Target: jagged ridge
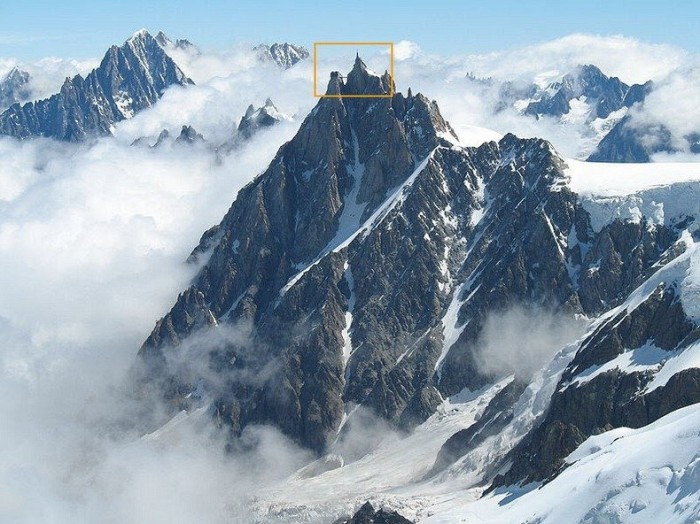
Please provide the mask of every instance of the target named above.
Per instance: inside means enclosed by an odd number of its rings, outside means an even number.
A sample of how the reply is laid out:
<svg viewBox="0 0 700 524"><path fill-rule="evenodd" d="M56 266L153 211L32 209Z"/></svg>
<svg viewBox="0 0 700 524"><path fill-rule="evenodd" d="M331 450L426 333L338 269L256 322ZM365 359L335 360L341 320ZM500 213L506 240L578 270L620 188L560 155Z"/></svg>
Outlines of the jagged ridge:
<svg viewBox="0 0 700 524"><path fill-rule="evenodd" d="M113 125L154 104L169 86L193 84L147 31L140 30L120 47L111 46L99 66L84 78L79 75L65 81L59 93L40 101L14 105L0 115L0 134L23 138L43 136L70 141L81 141L91 136L110 135Z"/></svg>

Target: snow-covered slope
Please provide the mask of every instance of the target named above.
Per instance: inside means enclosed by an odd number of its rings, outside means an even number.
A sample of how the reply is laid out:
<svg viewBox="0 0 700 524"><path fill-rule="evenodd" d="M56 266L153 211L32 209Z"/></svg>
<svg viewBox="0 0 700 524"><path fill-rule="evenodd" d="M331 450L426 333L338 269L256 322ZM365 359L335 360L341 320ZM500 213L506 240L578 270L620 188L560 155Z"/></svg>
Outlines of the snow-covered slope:
<svg viewBox="0 0 700 524"><path fill-rule="evenodd" d="M491 408L512 377L489 388L447 399L432 417L403 439L392 434L367 456L348 464L335 462L332 471L316 470L316 476L298 475L256 502L261 521L297 522L328 522L359 507L366 500L397 511L416 522L693 522L699 518L700 410L698 403L678 409L661 408L661 417L636 429L623 427L589 437L564 458L566 468L550 482L534 481L521 486L505 484L490 492L484 490L500 472L507 472L520 447L543 421L555 398L559 400L579 387L606 376L643 377L638 395L647 399L652 413L658 398L695 394L687 380L700 366L700 344L696 341L700 287L700 245L693 236L700 213L697 196L700 180L694 165L600 165L569 161L569 185L581 195L583 205L592 212L598 231L617 221L632 223L643 221L644 227L674 227L683 216L688 223L673 247L623 303L594 319L583 338L563 348L541 371L537 372L511 409L512 418L496 432L489 433L489 421L499 413ZM657 308L648 341L639 347L630 346L622 334L623 350L594 365L583 364L600 333L625 323L628 316L637 325L658 297L659 289L677 290L677 299L688 327L670 326L671 332L692 331L678 343L655 342L654 324L664 325L663 314ZM434 444L460 429L473 427L484 434L462 457L444 471L431 469L441 450ZM619 211L631 201L667 210L660 218ZM600 209L617 209L605 216ZM562 499L575 501L562 507Z"/></svg>
<svg viewBox="0 0 700 524"><path fill-rule="evenodd" d="M532 485L517 489L502 489L473 503L456 493L452 499L434 504L421 511L419 521L432 524L511 522L551 524L569 522L602 523L696 523L700 517L700 404L695 404L676 411L643 428L637 429L621 428L588 438L577 450L566 458L570 466L552 482L540 487Z"/></svg>

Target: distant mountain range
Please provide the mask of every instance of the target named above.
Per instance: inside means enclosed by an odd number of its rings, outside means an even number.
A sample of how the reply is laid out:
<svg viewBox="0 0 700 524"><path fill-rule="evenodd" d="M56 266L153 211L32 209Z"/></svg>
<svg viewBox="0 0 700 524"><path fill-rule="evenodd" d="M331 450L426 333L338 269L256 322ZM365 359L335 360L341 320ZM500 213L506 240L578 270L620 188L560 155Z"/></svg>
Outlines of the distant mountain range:
<svg viewBox="0 0 700 524"><path fill-rule="evenodd" d="M630 110L634 106L643 111L645 100L655 87L651 80L643 84L628 85L616 77L608 77L595 65L584 65L547 83L535 83L525 84L505 81L499 88L497 112L511 107L521 114L539 119L545 117L553 118L565 126L580 125L587 129L588 140L594 145L588 156L588 161L603 162L649 162L653 154L661 152L673 153L679 151L678 143L672 139L671 132L663 125L639 121ZM700 131L683 137L690 152L700 152ZM492 80L467 76L468 80L478 85L492 85Z"/></svg>
<svg viewBox="0 0 700 524"><path fill-rule="evenodd" d="M112 46L96 69L83 78L79 75L66 79L58 93L44 100L26 102L31 96L31 75L15 66L0 82L0 108L7 108L0 116L0 134L22 138L41 136L70 141L80 141L90 137L110 135L116 124L155 104L168 87L194 84L167 53L174 50L200 53L196 46L186 39L173 40L160 31L155 37L143 30L136 33L121 46ZM652 83L629 85L617 78L606 76L598 67L588 64L546 82L528 84L508 82L498 85L497 112L511 107L523 115L539 119L545 117L560 121L564 125L577 125L587 129L585 140L590 143L588 160L599 162L649 162L654 153L678 151L679 143L662 124L639 123L629 111L634 105L642 109L645 99L654 87ZM253 48L259 59L287 69L309 57L309 51L303 47L287 43L276 43ZM689 152L700 153L700 130L683 137ZM265 125L265 115L257 115L255 125L242 120L239 131L242 135L250 132L246 129ZM493 81L467 76L476 85L492 85Z"/></svg>
<svg viewBox="0 0 700 524"><path fill-rule="evenodd" d="M0 115L0 134L23 138L41 136L70 141L79 141L89 137L111 134L114 124L131 117L137 112L154 104L168 87L175 85L185 86L193 84L166 53L159 43L147 31L143 30L136 33L121 46L111 46L99 66L84 78L78 75L65 81L59 93L47 99L21 105L15 104Z"/></svg>
<svg viewBox="0 0 700 524"><path fill-rule="evenodd" d="M607 77L600 69L593 65L583 65L544 86L533 84L519 87L510 81L501 87L501 103L515 105L525 114L540 117L544 115L560 118L575 111L578 117L589 121L608 118L611 114L624 108L629 108L635 103L643 101L645 95L651 87L651 83L629 86L616 77Z"/></svg>
<svg viewBox="0 0 700 524"><path fill-rule="evenodd" d="M132 117L138 112L155 104L169 87L194 84L168 54L168 50L173 49L198 51L192 43L184 39L172 40L160 31L154 38L147 30L140 30L120 46L112 46L105 55L99 66L84 78L80 75L66 79L59 92L47 99L21 104L16 103L28 98L29 74L15 68L0 83L0 106L11 106L0 115L0 134L23 139L40 136L75 142L91 137L110 135L116 123ZM283 68L289 68L310 55L304 47L285 43L259 46L254 49L261 60L271 61Z"/></svg>
<svg viewBox="0 0 700 524"><path fill-rule="evenodd" d="M288 69L303 60L309 58L310 54L305 47L287 43L277 43L270 45L262 44L253 48L258 54L259 58L265 61L272 61L284 69Z"/></svg>

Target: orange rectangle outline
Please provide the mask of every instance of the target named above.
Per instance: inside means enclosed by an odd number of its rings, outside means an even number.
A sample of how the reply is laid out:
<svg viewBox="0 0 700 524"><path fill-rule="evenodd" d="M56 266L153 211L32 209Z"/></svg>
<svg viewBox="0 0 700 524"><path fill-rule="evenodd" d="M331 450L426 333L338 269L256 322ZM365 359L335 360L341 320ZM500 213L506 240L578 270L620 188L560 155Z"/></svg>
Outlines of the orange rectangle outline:
<svg viewBox="0 0 700 524"><path fill-rule="evenodd" d="M340 41L331 41L327 42L313 42L313 96L316 98L392 98L395 94L394 89L395 85L394 78L394 42L368 42ZM322 45L337 46L367 45L388 46L390 51L390 62L389 73L392 80L389 93L384 95L336 95L318 94L317 89L317 47Z"/></svg>

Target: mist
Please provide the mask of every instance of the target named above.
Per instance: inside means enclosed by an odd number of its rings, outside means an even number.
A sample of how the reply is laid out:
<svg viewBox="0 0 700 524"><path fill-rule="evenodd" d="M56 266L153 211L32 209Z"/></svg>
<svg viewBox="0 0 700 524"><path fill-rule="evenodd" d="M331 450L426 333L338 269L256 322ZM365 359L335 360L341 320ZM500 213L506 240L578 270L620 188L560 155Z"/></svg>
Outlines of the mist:
<svg viewBox="0 0 700 524"><path fill-rule="evenodd" d="M476 356L477 365L483 374L500 377L514 374L517 379L528 381L536 371L542 369L561 348L575 341L583 335L588 324L585 319L564 314L551 312L541 308L518 305L505 310L491 313L487 316L481 333L475 345L477 349Z"/></svg>
<svg viewBox="0 0 700 524"><path fill-rule="evenodd" d="M262 131L225 157L215 153L220 141L230 139L245 108L275 94L294 93L294 82L277 69L264 69L245 82L238 75L229 82L220 79L186 90L170 90L160 104L117 126L114 136L82 144L68 144L46 139L19 141L1 137L0 143L0 261L4 270L0 273L0 335L3 341L0 362L0 520L10 522L250 522L241 509L252 490L281 478L309 460L308 455L271 428L249 428L242 439L248 443L246 456L224 455L225 436L201 410L161 434L144 438L136 423L145 407L135 402L128 377L138 350L159 317L165 314L198 269L184 262L204 231L220 221L241 187L266 168L278 148L296 132L297 120ZM156 149L131 145L134 139L169 129L176 134L182 124L199 124L208 141L203 147L170 143ZM244 82L274 86L267 92L236 87ZM154 398L148 410L167 412ZM281 111L297 111L278 102Z"/></svg>

